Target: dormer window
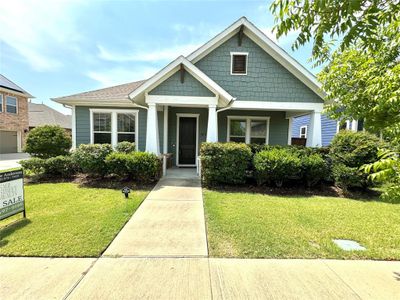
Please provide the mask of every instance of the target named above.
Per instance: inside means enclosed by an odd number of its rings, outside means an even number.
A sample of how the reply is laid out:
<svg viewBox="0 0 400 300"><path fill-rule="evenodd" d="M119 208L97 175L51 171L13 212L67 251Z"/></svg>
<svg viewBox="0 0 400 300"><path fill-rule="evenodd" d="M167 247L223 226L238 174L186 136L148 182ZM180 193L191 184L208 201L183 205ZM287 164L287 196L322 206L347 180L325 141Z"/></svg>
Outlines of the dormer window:
<svg viewBox="0 0 400 300"><path fill-rule="evenodd" d="M231 75L247 75L247 73L248 53L242 52L231 52Z"/></svg>

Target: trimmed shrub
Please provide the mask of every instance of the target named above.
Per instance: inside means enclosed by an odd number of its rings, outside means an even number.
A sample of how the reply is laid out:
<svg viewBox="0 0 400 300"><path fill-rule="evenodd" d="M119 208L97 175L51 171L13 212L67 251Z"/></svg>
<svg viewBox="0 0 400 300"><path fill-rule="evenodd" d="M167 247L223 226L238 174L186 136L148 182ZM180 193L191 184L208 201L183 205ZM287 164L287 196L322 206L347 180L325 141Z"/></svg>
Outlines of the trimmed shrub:
<svg viewBox="0 0 400 300"><path fill-rule="evenodd" d="M269 184L273 182L276 186L281 187L286 180L293 179L297 179L301 178L301 174L302 168L301 161L297 154L290 149L281 148L283 149L274 148L270 150L262 151L258 153L254 156L254 163L255 173L258 184L262 184L265 183Z"/></svg>
<svg viewBox="0 0 400 300"><path fill-rule="evenodd" d="M31 158L26 160L23 160L19 162L25 171L28 171L28 173L32 173L36 175L43 173L44 173L44 170L45 160L40 158L34 157Z"/></svg>
<svg viewBox="0 0 400 300"><path fill-rule="evenodd" d="M328 172L329 174L329 169L327 164L320 154L316 154L304 155L300 157L303 174L304 179L308 187L312 187L327 177Z"/></svg>
<svg viewBox="0 0 400 300"><path fill-rule="evenodd" d="M129 171L127 166L128 164L128 160L131 159L131 155L126 153L116 152L115 152L108 154L106 158L107 172L109 174L113 174L123 178L128 176L129 175Z"/></svg>
<svg viewBox="0 0 400 300"><path fill-rule="evenodd" d="M161 171L162 166L161 161L155 154L146 152L134 152L129 155L127 166L130 175L134 179L141 182L151 182L155 181L159 179L161 175Z"/></svg>
<svg viewBox="0 0 400 300"><path fill-rule="evenodd" d="M378 149L382 144L376 136L366 132L341 131L332 139L329 156L332 161L332 172L335 183L343 188L354 187L361 187L365 188L372 183L367 179L368 175L359 168L362 166L377 161L378 157Z"/></svg>
<svg viewBox="0 0 400 300"><path fill-rule="evenodd" d="M120 142L116 145L115 150L118 152L124 153L128 153L135 152L136 150L136 148L135 143L133 143L126 141L122 141L124 142Z"/></svg>
<svg viewBox="0 0 400 300"><path fill-rule="evenodd" d="M110 144L81 144L72 154L73 159L76 165L85 173L96 176L103 176L107 174L107 165L105 160L108 155L113 152L113 150Z"/></svg>
<svg viewBox="0 0 400 300"><path fill-rule="evenodd" d="M241 184L245 183L247 176L247 171L251 161L252 153L250 147L243 143L203 143L200 150L201 158L202 178L206 184L213 185L218 183L223 184Z"/></svg>
<svg viewBox="0 0 400 300"><path fill-rule="evenodd" d="M53 157L46 160L45 159L44 166L44 172L46 176L60 176L66 178L73 176L76 172L77 168L74 161L71 156L56 156L58 157Z"/></svg>
<svg viewBox="0 0 400 300"><path fill-rule="evenodd" d="M40 126L33 129L29 132L26 141L26 145L24 151L36 157L43 158L48 158L67 154L71 147L72 143L71 137L68 135L64 129L57 125L43 125L45 126Z"/></svg>

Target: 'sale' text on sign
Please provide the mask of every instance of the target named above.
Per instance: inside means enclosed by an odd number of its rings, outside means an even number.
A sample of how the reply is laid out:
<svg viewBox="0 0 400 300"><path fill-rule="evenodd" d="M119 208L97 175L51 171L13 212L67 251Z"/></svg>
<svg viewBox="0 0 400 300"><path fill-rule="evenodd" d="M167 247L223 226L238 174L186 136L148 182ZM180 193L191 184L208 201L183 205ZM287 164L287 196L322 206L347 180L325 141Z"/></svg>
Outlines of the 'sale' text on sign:
<svg viewBox="0 0 400 300"><path fill-rule="evenodd" d="M19 170L0 172L0 220L8 217L25 210L24 199L23 176L23 169Z"/></svg>

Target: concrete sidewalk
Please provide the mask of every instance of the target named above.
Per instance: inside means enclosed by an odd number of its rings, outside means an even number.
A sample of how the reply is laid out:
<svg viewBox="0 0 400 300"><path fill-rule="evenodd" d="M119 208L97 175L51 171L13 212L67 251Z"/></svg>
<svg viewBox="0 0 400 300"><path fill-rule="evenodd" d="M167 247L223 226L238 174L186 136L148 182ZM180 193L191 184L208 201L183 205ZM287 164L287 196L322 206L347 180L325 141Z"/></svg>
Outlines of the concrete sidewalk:
<svg viewBox="0 0 400 300"><path fill-rule="evenodd" d="M191 179L174 178L174 176L167 176L159 181L155 187L150 193L139 208L118 235L105 252L103 256L108 257L122 256L157 257L206 257L208 254L201 185L199 178Z"/></svg>

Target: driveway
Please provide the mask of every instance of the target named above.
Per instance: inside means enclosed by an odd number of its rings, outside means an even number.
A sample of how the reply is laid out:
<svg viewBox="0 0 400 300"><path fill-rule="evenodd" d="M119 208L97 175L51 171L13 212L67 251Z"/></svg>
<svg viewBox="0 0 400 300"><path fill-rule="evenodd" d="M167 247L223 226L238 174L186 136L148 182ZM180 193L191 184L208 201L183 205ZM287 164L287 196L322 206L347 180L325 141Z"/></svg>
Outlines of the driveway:
<svg viewBox="0 0 400 300"><path fill-rule="evenodd" d="M30 155L26 153L9 153L5 154L0 154L0 170L2 170L12 168L20 167L19 161L30 157Z"/></svg>

